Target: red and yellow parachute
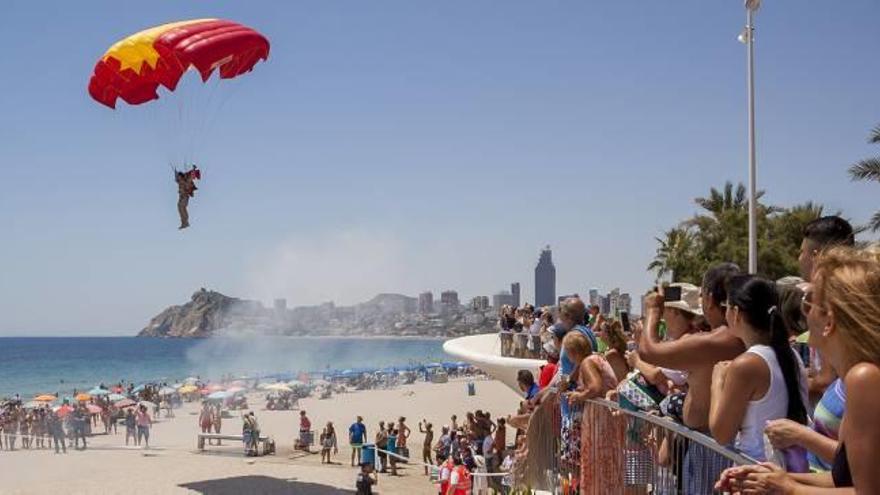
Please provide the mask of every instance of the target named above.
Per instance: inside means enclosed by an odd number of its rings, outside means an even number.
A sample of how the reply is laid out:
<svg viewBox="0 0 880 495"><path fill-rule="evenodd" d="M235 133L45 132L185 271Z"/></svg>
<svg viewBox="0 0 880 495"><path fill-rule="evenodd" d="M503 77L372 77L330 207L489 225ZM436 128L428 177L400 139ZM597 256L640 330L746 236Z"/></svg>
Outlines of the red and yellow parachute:
<svg viewBox="0 0 880 495"><path fill-rule="evenodd" d="M111 108L115 108L118 97L132 105L138 105L158 98L157 90L160 84L173 92L184 73L191 68L198 70L203 81L207 81L217 68L222 79L229 79L250 71L258 61L267 59L270 47L268 39L255 30L231 21L216 19L198 19L170 23L145 30L124 38L110 47L97 63L88 86L89 94L97 101Z"/></svg>

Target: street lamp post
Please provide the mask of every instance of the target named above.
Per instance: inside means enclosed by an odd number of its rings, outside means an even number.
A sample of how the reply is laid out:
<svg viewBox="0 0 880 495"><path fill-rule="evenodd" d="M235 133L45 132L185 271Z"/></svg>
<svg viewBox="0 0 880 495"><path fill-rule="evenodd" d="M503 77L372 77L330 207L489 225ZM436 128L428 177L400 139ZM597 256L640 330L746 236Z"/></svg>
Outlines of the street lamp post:
<svg viewBox="0 0 880 495"><path fill-rule="evenodd" d="M745 4L747 16L745 28L739 39L747 45L748 113L749 178L748 249L748 271L753 274L757 272L757 229L756 166L755 119L754 59L754 27L753 20L754 14L760 6L762 0L745 0Z"/></svg>

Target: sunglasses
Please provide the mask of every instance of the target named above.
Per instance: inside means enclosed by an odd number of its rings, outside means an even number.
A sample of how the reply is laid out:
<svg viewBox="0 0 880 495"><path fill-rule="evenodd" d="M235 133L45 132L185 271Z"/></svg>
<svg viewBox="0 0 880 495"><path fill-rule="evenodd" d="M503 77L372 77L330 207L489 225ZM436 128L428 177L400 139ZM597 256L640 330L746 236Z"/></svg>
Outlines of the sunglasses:
<svg viewBox="0 0 880 495"><path fill-rule="evenodd" d="M815 304L812 300L812 291L806 291L803 296L801 300L801 310L802 314L806 317L815 305Z"/></svg>

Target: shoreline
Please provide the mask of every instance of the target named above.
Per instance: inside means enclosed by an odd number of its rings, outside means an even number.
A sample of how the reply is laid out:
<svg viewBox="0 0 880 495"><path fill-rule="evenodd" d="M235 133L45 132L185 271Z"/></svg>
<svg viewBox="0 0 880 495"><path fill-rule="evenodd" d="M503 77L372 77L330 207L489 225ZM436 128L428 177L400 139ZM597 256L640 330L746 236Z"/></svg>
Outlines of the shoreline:
<svg viewBox="0 0 880 495"><path fill-rule="evenodd" d="M386 335L354 335L350 336L340 335L312 335L294 336L248 334L246 335L215 335L204 337L159 337L135 335L41 335L37 336L15 335L0 336L0 340L7 339L115 339L142 339L165 340L194 341L201 341L215 339L227 339L232 340L246 338L269 339L312 340L343 340L347 339L358 340L397 340L420 341L443 341L458 337L432 336L408 336Z"/></svg>

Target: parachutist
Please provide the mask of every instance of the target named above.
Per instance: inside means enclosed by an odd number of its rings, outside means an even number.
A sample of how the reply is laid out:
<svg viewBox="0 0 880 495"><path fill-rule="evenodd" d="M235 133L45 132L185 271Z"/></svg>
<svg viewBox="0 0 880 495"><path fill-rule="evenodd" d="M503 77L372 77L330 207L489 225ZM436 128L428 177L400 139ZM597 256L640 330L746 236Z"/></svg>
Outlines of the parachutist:
<svg viewBox="0 0 880 495"><path fill-rule="evenodd" d="M190 226L189 222L188 207L189 198L194 196L194 192L196 188L194 181L197 177L200 177L200 173L194 165L193 169L188 172L180 172L175 169L175 180L178 185L178 201L177 206L181 224L179 229L184 229Z"/></svg>

